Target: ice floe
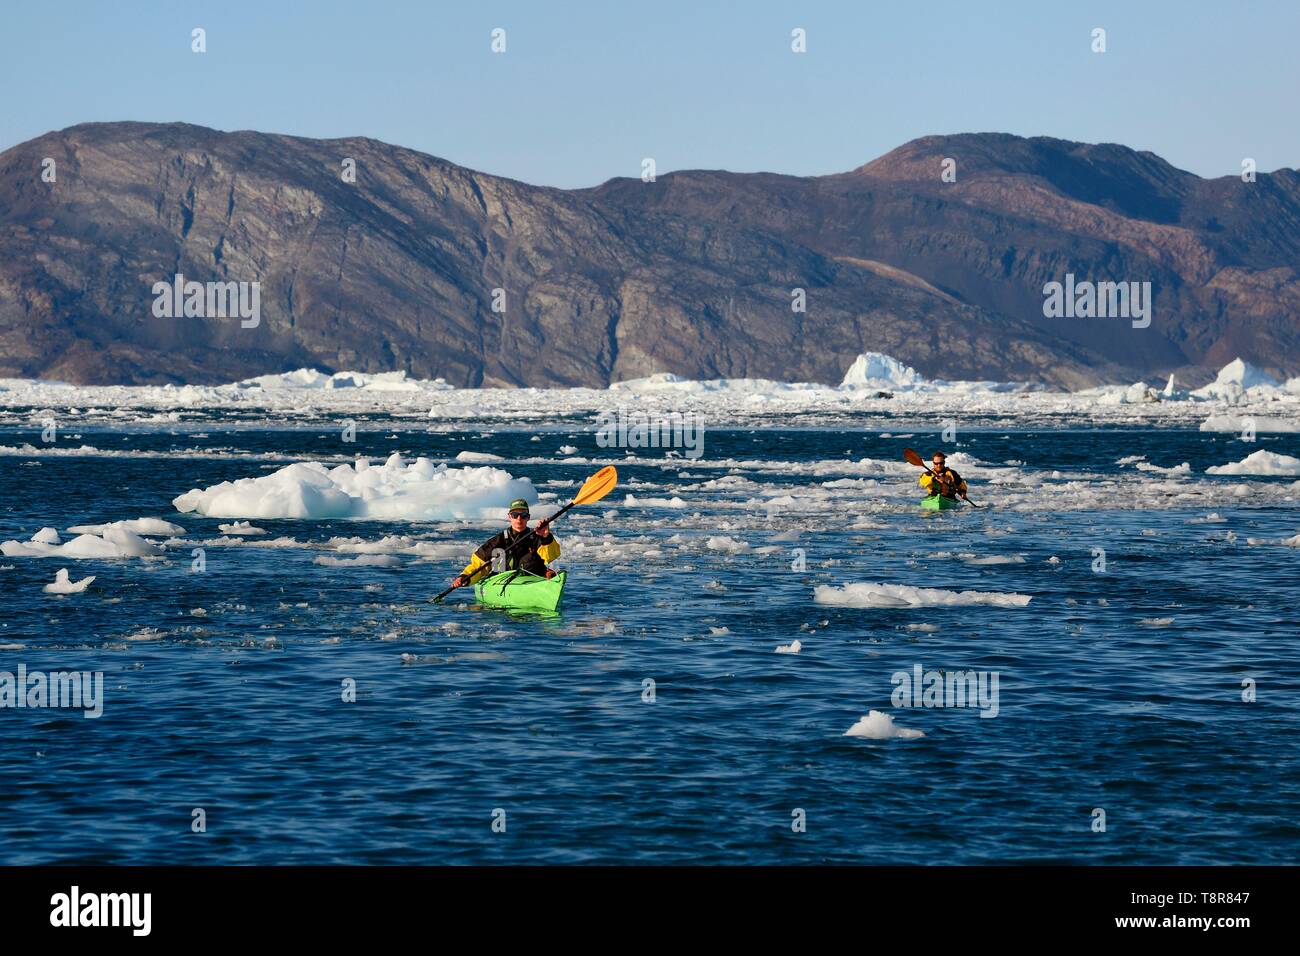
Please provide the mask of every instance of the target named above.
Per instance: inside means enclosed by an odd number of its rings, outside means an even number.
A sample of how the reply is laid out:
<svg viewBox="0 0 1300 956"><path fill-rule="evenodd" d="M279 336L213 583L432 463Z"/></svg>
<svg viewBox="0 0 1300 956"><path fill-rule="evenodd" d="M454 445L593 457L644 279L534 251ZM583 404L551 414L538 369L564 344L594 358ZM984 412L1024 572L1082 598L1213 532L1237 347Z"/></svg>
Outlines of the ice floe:
<svg viewBox="0 0 1300 956"><path fill-rule="evenodd" d="M158 536L175 536L185 533L185 528L158 518L140 518L107 523L82 525L67 528L69 533L80 534L103 535L105 531L111 528L123 529L139 535Z"/></svg>
<svg viewBox="0 0 1300 956"><path fill-rule="evenodd" d="M1174 477L1190 475L1192 470L1189 462L1184 462L1178 465L1169 467L1163 467L1144 461L1137 461L1134 466L1139 470L1152 473L1162 474L1167 476Z"/></svg>
<svg viewBox="0 0 1300 956"><path fill-rule="evenodd" d="M814 602L821 604L848 607L879 608L900 608L946 606L982 606L1023 607L1029 604L1031 596L1013 593L959 591L873 583L851 583L840 587L821 585L814 588Z"/></svg>
<svg viewBox="0 0 1300 956"><path fill-rule="evenodd" d="M1300 458L1298 458L1261 449L1249 455L1241 461L1220 466L1212 466L1206 469L1207 474L1224 475L1296 476L1300 476Z"/></svg>
<svg viewBox="0 0 1300 956"><path fill-rule="evenodd" d="M1277 539L1259 538L1247 537L1247 543L1250 546L1260 546L1267 545L1300 548L1300 533L1290 538Z"/></svg>
<svg viewBox="0 0 1300 956"><path fill-rule="evenodd" d="M353 566L391 568L400 567L402 563L399 558L392 555L364 554L348 558L344 558L329 556L317 556L312 563L328 567L346 567Z"/></svg>
<svg viewBox="0 0 1300 956"><path fill-rule="evenodd" d="M218 528L223 534L245 536L249 536L262 535L267 533L264 529L253 526L249 521L237 521L230 524L219 524Z"/></svg>
<svg viewBox="0 0 1300 956"><path fill-rule="evenodd" d="M9 557L55 557L81 559L108 559L138 557L142 558L162 556L164 549L147 541L129 529L118 525L106 525L100 534L85 533L65 543L60 543L56 532L51 540L51 528L40 529L28 543L11 540L0 543L0 552Z"/></svg>
<svg viewBox="0 0 1300 956"><path fill-rule="evenodd" d="M1267 416L1214 415L1207 418L1199 427L1200 432L1243 433L1250 431L1260 434L1283 434L1300 433L1300 419L1285 419Z"/></svg>

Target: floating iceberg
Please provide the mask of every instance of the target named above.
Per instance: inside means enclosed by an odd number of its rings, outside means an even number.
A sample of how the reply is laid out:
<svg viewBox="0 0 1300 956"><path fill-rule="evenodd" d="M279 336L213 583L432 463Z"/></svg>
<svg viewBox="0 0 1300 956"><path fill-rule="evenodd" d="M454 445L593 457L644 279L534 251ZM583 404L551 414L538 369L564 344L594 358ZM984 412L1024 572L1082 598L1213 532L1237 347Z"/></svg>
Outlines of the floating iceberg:
<svg viewBox="0 0 1300 956"><path fill-rule="evenodd" d="M77 582L70 581L67 569L59 569L54 582L45 585L42 589L44 593L63 594L81 593L86 590L91 583L95 580L95 576L89 576Z"/></svg>
<svg viewBox="0 0 1300 956"><path fill-rule="evenodd" d="M914 369L891 357L880 353L870 352L859 355L848 369L841 383L841 388L894 388L912 386L924 383L925 379L918 374Z"/></svg>
<svg viewBox="0 0 1300 956"><path fill-rule="evenodd" d="M924 736L923 731L901 727L895 724L893 717L883 712L872 710L844 732L843 736L863 737L869 739L916 739Z"/></svg>
<svg viewBox="0 0 1300 956"><path fill-rule="evenodd" d="M513 478L508 472L492 467L453 469L421 457L408 464L396 452L381 466L372 466L366 458L332 468L315 462L293 464L266 475L221 483L205 489L194 489L173 499L173 504L180 512L196 512L210 517L229 518L442 520L496 518L515 497L537 502L537 494L530 480Z"/></svg>
<svg viewBox="0 0 1300 956"><path fill-rule="evenodd" d="M1220 466L1212 466L1206 469L1207 474L1224 475L1300 476L1300 458L1285 455L1265 450L1259 450L1249 455L1241 461Z"/></svg>
<svg viewBox="0 0 1300 956"><path fill-rule="evenodd" d="M101 534L85 533L61 545L56 532L50 528L40 529L29 542L7 541L0 543L0 552L9 557L57 557L83 559L107 559L133 557L160 557L164 552L162 548L150 543L134 532L117 524L103 526Z"/></svg>
<svg viewBox="0 0 1300 956"><path fill-rule="evenodd" d="M1193 397L1205 399L1218 399L1234 404L1241 401L1250 390L1258 388L1263 389L1280 389L1281 383L1263 371L1239 358L1225 365L1219 372L1215 381L1191 393Z"/></svg>

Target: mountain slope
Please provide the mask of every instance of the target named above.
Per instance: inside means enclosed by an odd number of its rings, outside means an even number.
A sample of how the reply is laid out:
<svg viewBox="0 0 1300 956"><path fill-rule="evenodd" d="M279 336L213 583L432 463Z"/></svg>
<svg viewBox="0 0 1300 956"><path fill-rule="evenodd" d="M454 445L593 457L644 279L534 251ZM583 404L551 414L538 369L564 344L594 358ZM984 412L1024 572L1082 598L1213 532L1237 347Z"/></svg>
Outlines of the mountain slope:
<svg viewBox="0 0 1300 956"><path fill-rule="evenodd" d="M919 139L851 173L817 178L691 172L573 191L542 188L474 172L430 156L366 139L318 140L172 124L112 123L71 127L0 153L0 376L53 377L88 383L219 382L302 366L407 372L460 385L594 385L666 371L689 377L750 377L837 382L860 351L887 351L930 376L1035 379L1066 386L1215 367L1237 354L1278 375L1297 373L1300 178L1288 170L1251 183L1201 180L1133 150L991 135ZM1042 284L1071 270L1079 277L1150 280L1157 285L1153 326L1137 331L1121 320L1049 320L1042 317ZM260 282L261 322L251 329L234 319L154 318L152 285L179 272L188 280ZM958 182L940 183L937 163L948 154L958 157ZM794 288L807 290L807 313L790 308ZM57 163L57 182L40 180L45 157ZM356 160L355 184L339 175L346 158Z"/></svg>

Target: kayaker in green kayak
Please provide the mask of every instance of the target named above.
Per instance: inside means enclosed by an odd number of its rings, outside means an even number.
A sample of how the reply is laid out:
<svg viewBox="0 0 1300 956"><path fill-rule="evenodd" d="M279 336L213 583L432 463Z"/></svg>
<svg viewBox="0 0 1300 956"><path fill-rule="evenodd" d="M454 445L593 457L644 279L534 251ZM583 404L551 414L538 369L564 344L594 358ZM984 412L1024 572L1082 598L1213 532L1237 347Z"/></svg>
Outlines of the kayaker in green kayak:
<svg viewBox="0 0 1300 956"><path fill-rule="evenodd" d="M927 496L938 496L955 502L957 497L966 498L967 484L956 471L946 466L946 455L940 450L932 455L932 469L919 476L919 484L926 492Z"/></svg>
<svg viewBox="0 0 1300 956"><path fill-rule="evenodd" d="M550 530L548 520L540 520L531 534L528 529L530 514L528 501L517 498L509 504L510 527L491 538L475 551L468 565L451 582L453 588L464 587L477 577L482 580L481 569L488 565L493 573L518 570L541 577L552 578L556 572L546 566L560 556L560 545ZM494 564L494 555L499 551L502 558Z"/></svg>

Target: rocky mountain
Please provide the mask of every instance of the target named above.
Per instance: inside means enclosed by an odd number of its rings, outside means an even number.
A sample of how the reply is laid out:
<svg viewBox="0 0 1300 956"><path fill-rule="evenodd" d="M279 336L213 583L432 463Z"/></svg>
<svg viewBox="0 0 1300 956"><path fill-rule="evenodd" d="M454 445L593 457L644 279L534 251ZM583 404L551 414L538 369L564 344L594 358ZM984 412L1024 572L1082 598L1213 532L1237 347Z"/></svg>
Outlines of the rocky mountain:
<svg viewBox="0 0 1300 956"><path fill-rule="evenodd" d="M1038 380L1067 387L1174 374L1194 385L1237 355L1281 378L1300 371L1300 172L1205 180L1127 147L983 134L922 138L850 172L821 178L691 171L573 191L544 188L479 173L421 153L365 139L318 140L172 124L113 123L77 125L0 153L0 376L58 378L83 383L214 383L306 366L446 378L452 385L596 385L665 371L692 378L753 377L838 383L859 352L887 352L931 377ZM1151 324L1138 329L1126 318L1044 317L1044 285L1069 275L1077 282L1151 282ZM261 304L255 328L237 318L156 316L154 285L179 273L192 282L258 282ZM792 309L796 289L804 290L806 312Z"/></svg>

